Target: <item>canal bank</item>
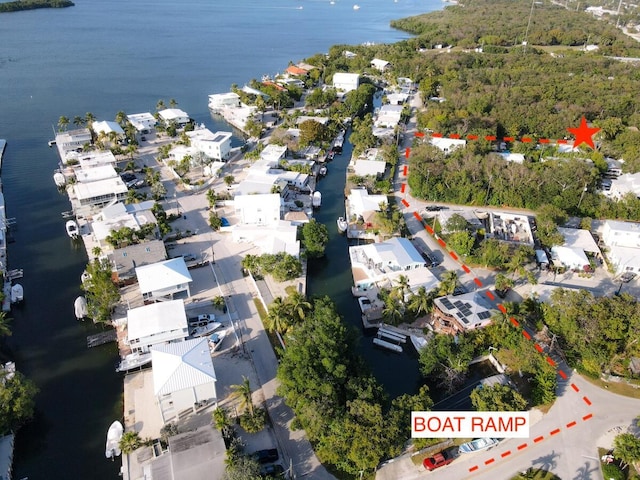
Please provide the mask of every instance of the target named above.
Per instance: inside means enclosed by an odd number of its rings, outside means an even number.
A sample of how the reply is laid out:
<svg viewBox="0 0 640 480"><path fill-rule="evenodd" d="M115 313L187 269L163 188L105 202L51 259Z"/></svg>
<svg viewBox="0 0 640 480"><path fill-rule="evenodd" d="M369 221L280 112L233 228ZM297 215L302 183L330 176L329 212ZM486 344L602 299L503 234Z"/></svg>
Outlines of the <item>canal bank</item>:
<svg viewBox="0 0 640 480"><path fill-rule="evenodd" d="M335 304L345 323L355 328L362 333L358 340L358 353L362 356L376 378L383 386L390 397L394 398L405 393L414 393L422 384L416 352L410 347L405 348L405 352L400 354L381 349L373 345L374 331L363 331L361 313L357 300L352 296L351 289L353 282L348 251L349 241L346 236L338 232L336 221L338 217L344 216L345 189L347 169L353 150L349 131L345 137L342 154L336 155L333 161L328 164L328 174L319 183L317 188L322 194L322 207L316 211L314 215L317 221L326 225L329 231L329 240L324 258L308 263L307 292L310 296L329 296Z"/></svg>

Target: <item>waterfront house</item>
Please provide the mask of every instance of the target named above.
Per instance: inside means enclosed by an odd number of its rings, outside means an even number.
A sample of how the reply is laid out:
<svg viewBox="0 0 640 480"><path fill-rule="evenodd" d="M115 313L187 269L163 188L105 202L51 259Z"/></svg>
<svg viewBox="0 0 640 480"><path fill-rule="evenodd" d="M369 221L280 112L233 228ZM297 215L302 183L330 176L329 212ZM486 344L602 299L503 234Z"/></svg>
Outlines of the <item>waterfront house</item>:
<svg viewBox="0 0 640 480"><path fill-rule="evenodd" d="M346 93L350 91L355 90L359 87L360 75L356 73L336 72L333 76L333 87L337 90Z"/></svg>
<svg viewBox="0 0 640 480"><path fill-rule="evenodd" d="M187 413L194 412L202 406L217 403L216 382L216 376L207 339L192 339L182 342L155 346L151 349L152 355L154 393L159 408L163 423L176 419Z"/></svg>
<svg viewBox="0 0 640 480"><path fill-rule="evenodd" d="M165 109L158 112L160 119L167 125L173 122L179 126L183 126L189 123L190 119L189 115L181 109L173 108L168 108L170 109Z"/></svg>
<svg viewBox="0 0 640 480"><path fill-rule="evenodd" d="M300 242L298 239L298 227L293 221L279 220L277 222L267 225L235 225L232 231L232 237L235 242L239 243L248 242L253 244L260 249L260 254L276 254L282 252L287 253L295 257L299 257L300 253Z"/></svg>
<svg viewBox="0 0 640 480"><path fill-rule="evenodd" d="M74 211L76 212L83 207L91 209L93 207L101 207L112 202L122 201L127 197L128 189L122 179L118 176L114 177L87 182L79 182L68 187L67 191Z"/></svg>
<svg viewBox="0 0 640 480"><path fill-rule="evenodd" d="M355 189L352 189L347 199L347 210L348 218L351 219L365 218L370 212L380 211L381 205L387 206L388 200L386 195L375 195L369 194L366 188L359 188Z"/></svg>
<svg viewBox="0 0 640 480"><path fill-rule="evenodd" d="M231 151L231 141L232 133L219 131L214 133L203 126L201 126L186 134L190 139L192 148L204 153L208 158L221 161L225 161L229 158Z"/></svg>
<svg viewBox="0 0 640 480"><path fill-rule="evenodd" d="M384 242L349 247L349 253L354 281L354 292L367 292L373 289L386 288L393 288L399 276L406 276L409 280L410 291L415 292L422 286L428 291L436 287L439 281L427 267L425 260L409 240L405 238L394 237Z"/></svg>
<svg viewBox="0 0 640 480"><path fill-rule="evenodd" d="M235 195L234 200L235 213L240 224L245 225L257 225L259 226L272 225L280 221L283 213L283 203L280 194L259 194L257 195Z"/></svg>
<svg viewBox="0 0 640 480"><path fill-rule="evenodd" d="M371 176L378 177L384 174L386 168L386 164L378 148L369 148L362 154L356 158L352 158L349 167L357 176Z"/></svg>
<svg viewBox="0 0 640 480"><path fill-rule="evenodd" d="M114 155L110 150L96 150L77 152L73 150L67 153L66 160L67 163L72 163L71 169L72 168L74 172L80 169L85 170L97 167L108 165L115 167L117 160ZM65 169L65 173L68 173L68 169Z"/></svg>
<svg viewBox="0 0 640 480"><path fill-rule="evenodd" d="M305 69L295 65L289 65L285 71L288 75L297 76L301 76L305 77L307 76L309 72Z"/></svg>
<svg viewBox="0 0 640 480"><path fill-rule="evenodd" d="M375 58L373 59L372 59L370 63L371 67L372 67L381 72L383 72L387 70L391 67L391 63L385 60Z"/></svg>
<svg viewBox="0 0 640 480"><path fill-rule="evenodd" d="M82 152L86 144L87 145L91 145L92 141L91 131L87 128L82 128L80 129L71 130L64 132L60 132L56 134L55 139L57 149L62 162L65 164L67 163L67 154L72 151Z"/></svg>
<svg viewBox="0 0 640 480"><path fill-rule="evenodd" d="M148 265L136 267L136 274L140 291L145 301L154 301L157 299L164 300L168 298L172 299L177 295L191 297L190 285L192 278L189 272L184 259L179 257Z"/></svg>
<svg viewBox="0 0 640 480"><path fill-rule="evenodd" d="M491 323L491 317L497 312L487 299L485 292L476 291L458 295L448 295L434 299L434 309L432 313L432 326L434 331L442 333L453 334L461 333L466 331L485 327Z"/></svg>
<svg viewBox="0 0 640 480"><path fill-rule="evenodd" d="M240 107L240 97L237 93L233 92L229 92L221 94L212 94L208 96L208 105L210 109L215 110L220 110L226 108Z"/></svg>
<svg viewBox="0 0 640 480"><path fill-rule="evenodd" d="M402 105L406 103L409 97L408 93L401 92L399 93L390 93L386 95L387 100L390 105Z"/></svg>
<svg viewBox="0 0 640 480"><path fill-rule="evenodd" d="M127 310L127 340L133 352L146 353L150 351L151 347L171 342L184 342L188 336L188 323L183 300L172 300L174 301L159 302Z"/></svg>
<svg viewBox="0 0 640 480"><path fill-rule="evenodd" d="M157 119L149 112L143 112L145 113L131 114L127 115L127 119L134 127L139 135L145 135L153 131L157 123Z"/></svg>
<svg viewBox="0 0 640 480"><path fill-rule="evenodd" d="M608 249L607 254L611 267L615 269L616 275L620 275L626 272L640 274L640 223L611 220L607 220L602 229L602 240Z"/></svg>
<svg viewBox="0 0 640 480"><path fill-rule="evenodd" d="M112 233L125 227L129 228L134 231L139 231L144 225L153 224L157 224L157 220L151 210L155 201L147 201L137 204L127 204L120 202L105 207L94 219L91 223L92 236L94 241L97 242L103 252L110 252L113 248L106 240ZM160 236L156 226L155 232L156 236Z"/></svg>
<svg viewBox="0 0 640 480"><path fill-rule="evenodd" d="M383 128L395 128L399 124L402 117L403 107L402 105L394 105L389 104L381 106L377 111L374 121L374 127Z"/></svg>
<svg viewBox="0 0 640 480"><path fill-rule="evenodd" d="M109 137L112 132L116 135L118 139L124 138L124 131L118 123L114 121L96 121L92 123L91 128L95 133L98 138L103 137Z"/></svg>
<svg viewBox="0 0 640 480"><path fill-rule="evenodd" d="M150 240L139 244L129 245L119 248L115 248L108 256L113 266L114 281L126 283L136 280L136 267L157 263L167 259L166 247L162 240Z"/></svg>

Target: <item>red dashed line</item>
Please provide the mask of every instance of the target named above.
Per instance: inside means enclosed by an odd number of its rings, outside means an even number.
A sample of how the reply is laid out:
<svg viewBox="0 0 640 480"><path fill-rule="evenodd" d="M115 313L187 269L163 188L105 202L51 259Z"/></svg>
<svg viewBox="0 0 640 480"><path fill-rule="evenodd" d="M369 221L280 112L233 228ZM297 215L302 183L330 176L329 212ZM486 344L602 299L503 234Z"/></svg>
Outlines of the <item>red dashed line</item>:
<svg viewBox="0 0 640 480"><path fill-rule="evenodd" d="M457 261L458 260L458 256L454 253L456 252L450 251L449 253L452 258Z"/></svg>
<svg viewBox="0 0 640 480"><path fill-rule="evenodd" d="M419 137L421 138L425 136L426 135L422 132L415 132L414 135L415 137Z"/></svg>
<svg viewBox="0 0 640 480"><path fill-rule="evenodd" d="M532 337L531 336L526 330L522 330L522 334L527 340L531 340Z"/></svg>
<svg viewBox="0 0 640 480"><path fill-rule="evenodd" d="M504 458L510 455L511 453L511 451L509 450L504 452L501 455L502 458Z"/></svg>
<svg viewBox="0 0 640 480"><path fill-rule="evenodd" d="M584 396L583 399L584 401L587 405L591 406L592 403L591 402L588 398L589 397Z"/></svg>
<svg viewBox="0 0 640 480"><path fill-rule="evenodd" d="M572 421L572 422L566 424L567 429L568 428L571 428L576 425L577 425L577 422L576 421Z"/></svg>
<svg viewBox="0 0 640 480"><path fill-rule="evenodd" d="M403 168L403 175L406 176L408 175L408 167L406 164Z"/></svg>
<svg viewBox="0 0 640 480"><path fill-rule="evenodd" d="M491 458L489 459L484 462L486 464L484 465L488 465L494 462L496 460L493 458Z"/></svg>
<svg viewBox="0 0 640 480"><path fill-rule="evenodd" d="M478 278L474 278L474 281L478 287L482 287L482 283Z"/></svg>
<svg viewBox="0 0 640 480"><path fill-rule="evenodd" d="M503 137L503 141L506 142L514 142L514 137Z"/></svg>
<svg viewBox="0 0 640 480"><path fill-rule="evenodd" d="M511 317L510 319L511 323L515 326L513 327L519 327L519 322L513 317Z"/></svg>
<svg viewBox="0 0 640 480"><path fill-rule="evenodd" d="M444 248L446 247L446 243L440 238L438 238L438 243Z"/></svg>
<svg viewBox="0 0 640 480"><path fill-rule="evenodd" d="M573 383L572 382L571 387L572 387L574 391L578 392L580 391L578 387Z"/></svg>
<svg viewBox="0 0 640 480"><path fill-rule="evenodd" d="M505 309L504 305L500 304L499 303L498 308L503 314L506 314L506 307Z"/></svg>
<svg viewBox="0 0 640 480"><path fill-rule="evenodd" d="M560 139L556 141L558 142L556 143L561 144L568 144L568 141L563 139Z"/></svg>
<svg viewBox="0 0 640 480"><path fill-rule="evenodd" d="M589 419L593 418L593 414L591 413L589 414L588 414L582 417L582 420L584 421L591 420Z"/></svg>
<svg viewBox="0 0 640 480"><path fill-rule="evenodd" d="M521 450L527 447L527 443L524 443L520 445L516 448L519 450Z"/></svg>
<svg viewBox="0 0 640 480"><path fill-rule="evenodd" d="M416 219L421 222L422 222L422 218L419 214L418 212L414 211L413 214Z"/></svg>
<svg viewBox="0 0 640 480"><path fill-rule="evenodd" d="M405 158L408 159L410 155L410 149L408 146L405 151ZM407 166L405 166L405 177L407 173Z"/></svg>
<svg viewBox="0 0 640 480"><path fill-rule="evenodd" d="M561 431L560 430L559 428L556 429L551 431L550 434L552 436L557 434Z"/></svg>
<svg viewBox="0 0 640 480"><path fill-rule="evenodd" d="M550 140L545 138L541 138L540 140L539 138L539 143L544 144L549 144L550 142Z"/></svg>
<svg viewBox="0 0 640 480"><path fill-rule="evenodd" d="M521 142L526 143L530 143L534 140L532 138L528 137L523 137L522 139L521 137Z"/></svg>
<svg viewBox="0 0 640 480"><path fill-rule="evenodd" d="M469 472L473 472L477 470L478 470L479 467L477 465L469 468Z"/></svg>
<svg viewBox="0 0 640 480"><path fill-rule="evenodd" d="M491 141L496 141L497 139L497 137L495 136L488 135L484 137L486 139L484 140Z"/></svg>
<svg viewBox="0 0 640 480"><path fill-rule="evenodd" d="M543 353L543 349L540 345L536 343L535 345L534 343L534 346L539 353Z"/></svg>
<svg viewBox="0 0 640 480"><path fill-rule="evenodd" d="M405 193L406 185L407 184L402 183L401 186L401 193Z"/></svg>
<svg viewBox="0 0 640 480"><path fill-rule="evenodd" d="M538 436L540 437L536 437L533 441L535 443L537 443L543 440L544 438L544 436Z"/></svg>
<svg viewBox="0 0 640 480"><path fill-rule="evenodd" d="M404 199L402 199L402 203L405 207L409 207L410 206L408 202Z"/></svg>
<svg viewBox="0 0 640 480"><path fill-rule="evenodd" d="M562 370L558 370L558 374L565 380L568 378L564 371Z"/></svg>
<svg viewBox="0 0 640 480"><path fill-rule="evenodd" d="M548 363L553 367L557 366L556 365L556 362L554 360L547 356L546 359L547 363Z"/></svg>
<svg viewBox="0 0 640 480"><path fill-rule="evenodd" d="M434 234L434 230L429 225L425 225L425 229L427 230L429 234L433 235Z"/></svg>
<svg viewBox="0 0 640 480"><path fill-rule="evenodd" d="M462 265L462 269L468 274L471 272L468 266L464 265Z"/></svg>
<svg viewBox="0 0 640 480"><path fill-rule="evenodd" d="M486 294L489 299L493 301L494 299L495 301L495 296L489 291L487 291Z"/></svg>
<svg viewBox="0 0 640 480"><path fill-rule="evenodd" d="M478 140L479 137L477 135L473 135L469 134L471 135L467 135L467 139L473 141Z"/></svg>

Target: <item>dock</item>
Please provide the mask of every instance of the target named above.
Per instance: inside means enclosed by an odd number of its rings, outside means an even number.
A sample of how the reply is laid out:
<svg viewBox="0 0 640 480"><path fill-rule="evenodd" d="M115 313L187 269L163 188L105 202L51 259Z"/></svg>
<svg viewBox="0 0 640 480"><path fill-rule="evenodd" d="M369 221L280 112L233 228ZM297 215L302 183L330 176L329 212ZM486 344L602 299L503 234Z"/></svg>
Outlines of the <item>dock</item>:
<svg viewBox="0 0 640 480"><path fill-rule="evenodd" d="M87 347L90 348L106 344L106 343L115 342L117 338L117 333L115 329L110 330L89 336L87 336Z"/></svg>
<svg viewBox="0 0 640 480"><path fill-rule="evenodd" d="M402 343L406 343L407 340L406 335L401 334L390 330L384 327L380 327L378 330L378 336L385 337L391 340Z"/></svg>
<svg viewBox="0 0 640 480"><path fill-rule="evenodd" d="M379 338L374 338L373 341L374 345L380 346L381 347L398 353L402 353L404 351L403 350L402 346L391 343L386 341Z"/></svg>

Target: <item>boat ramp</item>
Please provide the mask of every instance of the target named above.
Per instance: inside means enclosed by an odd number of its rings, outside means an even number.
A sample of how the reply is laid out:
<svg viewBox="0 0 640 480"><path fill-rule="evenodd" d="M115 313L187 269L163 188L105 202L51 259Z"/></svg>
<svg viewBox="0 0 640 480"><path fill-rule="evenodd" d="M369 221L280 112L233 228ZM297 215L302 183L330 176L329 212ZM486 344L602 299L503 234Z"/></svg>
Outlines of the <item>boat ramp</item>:
<svg viewBox="0 0 640 480"><path fill-rule="evenodd" d="M90 348L106 344L106 343L115 342L117 338L117 334L116 330L112 329L107 331L102 332L93 335L87 336L87 347Z"/></svg>

